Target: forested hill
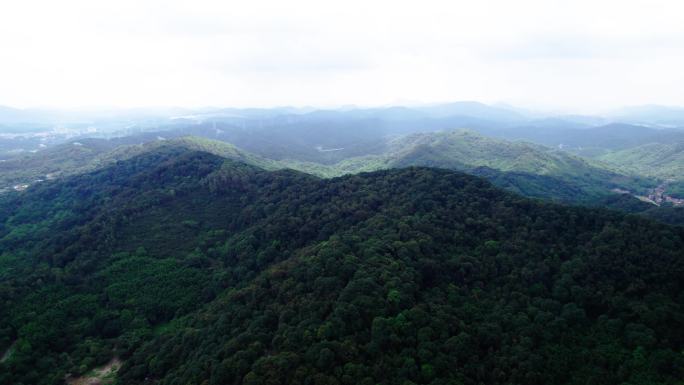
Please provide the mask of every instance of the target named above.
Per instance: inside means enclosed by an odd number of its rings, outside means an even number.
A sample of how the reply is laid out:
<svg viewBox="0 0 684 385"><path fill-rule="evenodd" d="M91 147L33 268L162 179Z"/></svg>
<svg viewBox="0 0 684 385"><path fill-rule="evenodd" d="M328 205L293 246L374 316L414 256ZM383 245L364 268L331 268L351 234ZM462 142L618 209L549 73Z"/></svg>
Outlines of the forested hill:
<svg viewBox="0 0 684 385"><path fill-rule="evenodd" d="M635 194L647 195L649 190L659 184L655 178L643 177L619 171L616 165L611 166L595 160L587 160L558 150L523 142L511 142L485 137L467 129L443 132L414 134L382 142L387 151L379 154L348 158L335 164L312 163L296 159L275 160L250 153L225 142L196 137L185 137L166 140L157 139L139 144L136 139L144 140L147 136L122 138L109 140L95 139L72 142L22 157L0 163L0 193L13 189L22 189L24 184L31 185L46 179L52 179L92 171L162 147L179 147L187 150L202 151L270 170L289 168L322 177L332 177L389 168L401 168L411 166L439 167L461 171L485 177L496 185L526 196L576 204L595 205L614 195L613 189L628 190Z"/></svg>
<svg viewBox="0 0 684 385"><path fill-rule="evenodd" d="M436 167L456 170L483 175L498 185L529 196L568 202L583 203L614 194L611 189L618 188L634 191L646 191L646 187L653 187L654 181L621 172L617 166L582 158L563 151L525 142L514 142L486 137L469 130L452 130L450 131L412 134L390 140L386 153L347 159L331 166L312 168L309 164L299 168L297 164L288 165L303 171L325 176L333 176L389 168L416 166Z"/></svg>
<svg viewBox="0 0 684 385"><path fill-rule="evenodd" d="M677 384L684 376L684 229L610 211L568 207L532 201L496 188L483 179L452 171L426 168L395 169L323 180L293 171L267 171L202 152L165 147L94 172L37 185L23 193L0 196L0 354L0 384L60 384L118 356L124 363L116 378L120 384L609 384Z"/></svg>
<svg viewBox="0 0 684 385"><path fill-rule="evenodd" d="M178 137L171 139L166 139L145 134L136 136L110 139L82 139L53 147L21 157L0 162L0 190L13 184L34 184L39 180L49 179L80 174L108 166L117 161L129 159L160 148L175 147L187 150L208 152L225 158L256 165L261 168L272 169L285 167L275 161L263 158L237 148L229 143L214 141L196 137Z"/></svg>

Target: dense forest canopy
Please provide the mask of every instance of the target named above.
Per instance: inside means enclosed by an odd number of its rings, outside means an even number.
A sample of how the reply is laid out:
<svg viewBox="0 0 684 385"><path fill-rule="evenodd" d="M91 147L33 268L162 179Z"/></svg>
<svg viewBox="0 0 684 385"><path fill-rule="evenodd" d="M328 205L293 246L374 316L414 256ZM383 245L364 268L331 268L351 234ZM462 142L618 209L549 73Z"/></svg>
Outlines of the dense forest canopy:
<svg viewBox="0 0 684 385"><path fill-rule="evenodd" d="M207 153L167 145L91 172L36 185L22 193L0 195L0 354L0 384L60 384L116 357L125 362L116 377L120 384L295 384L608 384L677 384L684 378L684 229L613 211L562 206L528 199L499 189L483 179L454 171L413 167L323 179L290 170L270 171Z"/></svg>

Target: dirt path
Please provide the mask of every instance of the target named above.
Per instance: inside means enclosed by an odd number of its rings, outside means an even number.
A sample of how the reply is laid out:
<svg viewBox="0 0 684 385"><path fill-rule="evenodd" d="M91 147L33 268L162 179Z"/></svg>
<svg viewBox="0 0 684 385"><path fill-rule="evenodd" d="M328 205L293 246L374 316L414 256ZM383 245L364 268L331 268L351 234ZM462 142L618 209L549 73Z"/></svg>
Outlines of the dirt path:
<svg viewBox="0 0 684 385"><path fill-rule="evenodd" d="M123 363L119 358L115 357L106 364L100 367L94 369L88 373L80 377L67 379L67 385L104 385L112 383L117 372Z"/></svg>

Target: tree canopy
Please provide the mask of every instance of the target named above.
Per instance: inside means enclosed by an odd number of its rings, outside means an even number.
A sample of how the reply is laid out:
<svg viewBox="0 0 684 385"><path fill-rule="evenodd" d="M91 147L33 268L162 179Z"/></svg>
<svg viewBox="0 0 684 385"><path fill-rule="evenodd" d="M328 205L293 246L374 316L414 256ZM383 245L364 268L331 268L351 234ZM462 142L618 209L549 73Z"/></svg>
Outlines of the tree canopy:
<svg viewBox="0 0 684 385"><path fill-rule="evenodd" d="M0 384L62 384L66 376L80 375L116 356L125 361L116 378L120 384L629 384L677 384L684 378L684 229L608 210L569 207L535 201L498 189L485 180L453 171L414 167L323 179L288 170L268 171L201 152L170 148L161 148L93 172L35 186L24 193L0 196L0 353L10 347L11 353L0 365Z"/></svg>

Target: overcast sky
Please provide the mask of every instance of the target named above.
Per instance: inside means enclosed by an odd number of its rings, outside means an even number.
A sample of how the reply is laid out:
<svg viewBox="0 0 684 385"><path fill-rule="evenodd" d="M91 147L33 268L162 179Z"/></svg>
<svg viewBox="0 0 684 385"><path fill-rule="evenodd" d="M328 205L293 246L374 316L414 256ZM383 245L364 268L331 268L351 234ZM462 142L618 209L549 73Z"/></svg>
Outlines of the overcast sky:
<svg viewBox="0 0 684 385"><path fill-rule="evenodd" d="M0 104L20 107L165 106L381 105L464 100L507 103L528 107L588 112L624 105L649 104L684 105L684 6L681 1L584 0L426 1L323 1L247 1L45 0L1 1L0 6Z"/></svg>

